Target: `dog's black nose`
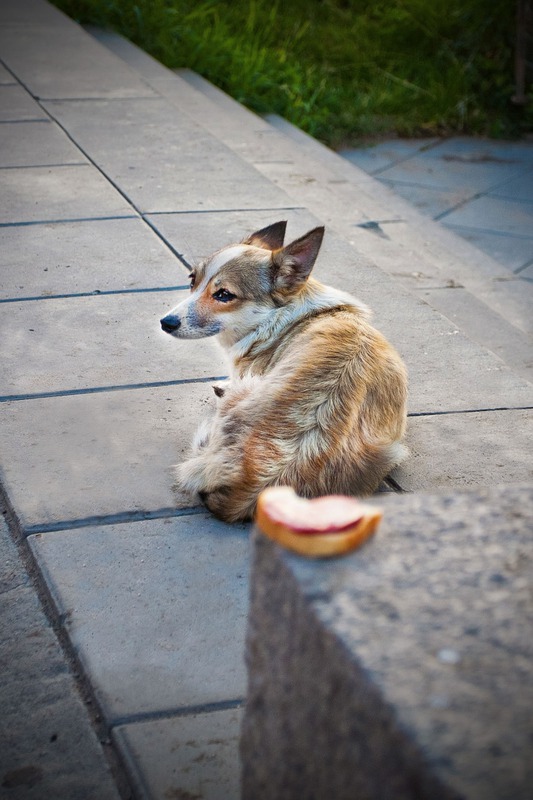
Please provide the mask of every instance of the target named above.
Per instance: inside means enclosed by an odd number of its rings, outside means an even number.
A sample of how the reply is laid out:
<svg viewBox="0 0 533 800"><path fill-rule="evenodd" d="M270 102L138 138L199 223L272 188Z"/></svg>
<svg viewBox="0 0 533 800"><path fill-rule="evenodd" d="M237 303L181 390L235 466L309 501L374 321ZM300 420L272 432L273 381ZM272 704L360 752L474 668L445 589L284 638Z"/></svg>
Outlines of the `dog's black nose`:
<svg viewBox="0 0 533 800"><path fill-rule="evenodd" d="M180 320L177 316L169 314L160 321L161 327L164 331L168 333L172 333L179 329L181 324Z"/></svg>

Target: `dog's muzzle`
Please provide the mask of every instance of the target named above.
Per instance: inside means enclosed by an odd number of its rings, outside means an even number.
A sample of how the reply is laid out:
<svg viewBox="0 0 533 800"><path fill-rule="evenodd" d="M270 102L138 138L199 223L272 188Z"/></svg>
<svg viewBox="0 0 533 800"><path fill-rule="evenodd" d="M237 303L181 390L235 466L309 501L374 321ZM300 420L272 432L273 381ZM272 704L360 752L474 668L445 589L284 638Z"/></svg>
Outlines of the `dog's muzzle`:
<svg viewBox="0 0 533 800"><path fill-rule="evenodd" d="M170 314L160 320L162 330L170 334L178 330L181 326L181 322L179 318L175 315Z"/></svg>

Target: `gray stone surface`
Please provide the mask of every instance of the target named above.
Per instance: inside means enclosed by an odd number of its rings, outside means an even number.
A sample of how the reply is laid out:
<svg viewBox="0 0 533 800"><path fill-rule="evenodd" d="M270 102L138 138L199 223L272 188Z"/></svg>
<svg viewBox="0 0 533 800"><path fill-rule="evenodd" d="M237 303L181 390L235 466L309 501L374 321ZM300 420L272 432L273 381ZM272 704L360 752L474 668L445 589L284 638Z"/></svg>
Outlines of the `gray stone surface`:
<svg viewBox="0 0 533 800"><path fill-rule="evenodd" d="M404 183L400 181L391 181L383 179L383 183L393 189L396 194L402 197L423 213L435 218L442 215L461 204L470 200L475 193L467 188L451 189L444 190L440 188L421 186L416 184Z"/></svg>
<svg viewBox="0 0 533 800"><path fill-rule="evenodd" d="M502 183L495 187L486 194L490 197L497 197L510 199L516 201L523 201L527 203L533 203L533 151L528 160L530 165L528 169L526 161L524 172L518 177Z"/></svg>
<svg viewBox="0 0 533 800"><path fill-rule="evenodd" d="M533 145L529 142L504 142L456 137L446 141L436 142L426 150L409 152L409 141L405 145L407 152L403 158L393 158L399 145L395 140L379 143L376 148L367 147L340 153L370 174L375 174L382 182L425 214L440 219L451 230L509 269L516 271L530 260L531 252L533 185ZM391 153L389 163L380 159L381 150ZM372 153L379 163L376 169L372 161Z"/></svg>
<svg viewBox="0 0 533 800"><path fill-rule="evenodd" d="M288 220L286 241L299 236L321 223L305 209L275 209L273 210L244 210L200 212L147 215L149 221L163 238L182 254L189 263L193 263L212 254L223 246L240 242L251 233L274 222L281 220ZM330 237L326 236L319 259L319 263L323 261L330 248Z"/></svg>
<svg viewBox="0 0 533 800"><path fill-rule="evenodd" d="M533 262L525 265L525 267L520 270L520 273L521 277L530 281L533 281Z"/></svg>
<svg viewBox="0 0 533 800"><path fill-rule="evenodd" d="M49 121L49 117L38 104L33 99L29 93L21 86L13 81L11 85L7 82L9 75L5 69L1 67L0 74L0 122L14 121L43 120Z"/></svg>
<svg viewBox="0 0 533 800"><path fill-rule="evenodd" d="M227 526L206 514L33 535L29 541L61 614L65 614L65 624L72 643L92 683L108 722L116 724L138 714L172 711L242 698L245 692L244 634L247 605L248 550L248 528L240 525Z"/></svg>
<svg viewBox="0 0 533 800"><path fill-rule="evenodd" d="M269 117L272 127L194 74L175 76L122 37L99 31L96 36L128 63L141 71L146 80L171 103L179 108L186 107L191 116L235 152L285 189L299 204L313 207L320 219L338 227L345 237L354 242L373 261L379 263L390 273L403 275L402 281L409 283L409 276L422 274L439 285L447 285L450 280L467 282L470 291L481 292L488 306L499 313L519 320L522 330L529 330L530 298L505 291L500 282L493 293L491 283L508 271L471 245L439 225L428 227L415 209L381 184L372 180L358 167L346 168L346 161L284 120ZM475 140L473 153L471 140L454 140L448 155L452 158L480 160L479 142ZM531 147L520 145L513 149L511 162L526 162L531 155ZM374 233L354 225L378 219L384 228L381 239ZM495 164L503 145L499 141L489 154ZM335 194L352 183L352 190L335 199ZM395 224L401 219L409 220L408 224ZM481 160L488 158L482 151Z"/></svg>
<svg viewBox="0 0 533 800"><path fill-rule="evenodd" d="M11 224L43 221L52 222L60 220L69 220L115 216L126 217L134 214L131 207L104 177L91 166L77 166L48 167L0 170L0 223Z"/></svg>
<svg viewBox="0 0 533 800"><path fill-rule="evenodd" d="M68 131L80 145L114 182L118 185L142 212L158 212L247 208L282 208L294 205L283 191L264 179L254 168L241 160L221 142L180 111L161 98L107 101L103 100L76 102L46 102L45 107Z"/></svg>
<svg viewBox="0 0 533 800"><path fill-rule="evenodd" d="M195 798L199 800L240 800L240 765L238 753L239 731L242 715L242 709L232 709L121 726L114 729L113 737L131 771L133 781L139 797L154 800L168 800L172 798Z"/></svg>
<svg viewBox="0 0 533 800"><path fill-rule="evenodd" d="M472 200L466 208L462 208L451 212L444 217L443 223L477 230L533 237L533 202L529 203L514 199L484 196ZM533 171L530 178L533 184Z"/></svg>
<svg viewBox="0 0 533 800"><path fill-rule="evenodd" d="M0 299L32 297L46 297L81 293L129 291L150 288L165 288L188 285L188 271L145 222L137 218L117 219L0 228L0 268L2 272ZM155 294L142 302L156 306L159 300Z"/></svg>
<svg viewBox="0 0 533 800"><path fill-rule="evenodd" d="M15 79L9 71L0 63L0 86L9 85L18 85Z"/></svg>
<svg viewBox="0 0 533 800"><path fill-rule="evenodd" d="M533 236L524 236L508 235L490 231L451 225L447 223L446 227L455 232L493 258L503 263L510 269L519 274L519 278L523 276L521 268L533 258Z"/></svg>
<svg viewBox="0 0 533 800"><path fill-rule="evenodd" d="M533 342L521 334L514 326L490 309L473 295L461 288L451 288L429 289L420 290L421 297L434 307L436 306L451 321L456 323L470 339L482 347L490 349L519 375L533 383Z"/></svg>
<svg viewBox="0 0 533 800"><path fill-rule="evenodd" d="M533 409L492 411L475 413L412 417L408 421L407 442L411 450L410 458L391 473L403 489L409 491L439 491L499 484L511 485L522 482L533 481Z"/></svg>
<svg viewBox="0 0 533 800"><path fill-rule="evenodd" d="M60 645L44 613L30 578L22 565L20 555L9 534L4 521L0 516L0 704L3 712L0 730L0 795L7 800L42 800L46 798L67 798L71 800L118 800L119 796L107 762L72 677Z"/></svg>
<svg viewBox="0 0 533 800"><path fill-rule="evenodd" d="M156 511L190 503L179 499L172 490L173 477L171 467L185 458L196 427L212 406L215 396L209 383L95 393L0 403L0 446L3 484L24 527L131 511Z"/></svg>
<svg viewBox="0 0 533 800"><path fill-rule="evenodd" d="M439 139L429 138L427 139L394 139L354 148L343 148L338 153L370 174L375 174L395 164L411 157L417 153L438 143Z"/></svg>
<svg viewBox="0 0 533 800"><path fill-rule="evenodd" d="M0 125L0 167L28 167L52 165L87 164L87 160L80 151L57 126L49 122L34 122L29 121L13 123L6 122Z"/></svg>
<svg viewBox="0 0 533 800"><path fill-rule="evenodd" d="M264 137L264 153L254 157L254 148L243 157L252 159L260 171L286 191L297 205L307 207L324 223L339 234L363 255L408 286L421 275L426 285L460 284L481 299L493 310L510 320L528 334L531 328L531 305L533 301L533 288L517 277L518 293L511 292L509 284L501 282L513 277L509 270L457 235L421 214L414 207L366 174L314 140L302 145L300 141L293 143L284 160L280 161L271 138Z"/></svg>
<svg viewBox="0 0 533 800"><path fill-rule="evenodd" d="M462 141L451 140L402 162L382 171L379 176L395 182L399 181L443 189L465 188L472 192L485 192L498 183L519 176L524 169L520 161L509 158L504 160L493 154L489 142L477 148L475 140L466 146L457 147Z"/></svg>
<svg viewBox="0 0 533 800"><path fill-rule="evenodd" d="M198 341L177 340L162 332L159 321L175 305L187 296L187 292L170 292L117 294L42 300L9 304L9 311L0 317L0 339L2 343L2 377L0 381L0 395L21 395L109 386L126 385L228 375L228 366L221 349L209 337Z"/></svg>
<svg viewBox="0 0 533 800"><path fill-rule="evenodd" d="M286 800L307 797L322 800L349 798L515 800L530 798L533 778L531 752L533 695L532 652L533 633L531 532L533 489L509 487L447 496L387 496L382 504L386 510L380 530L368 544L348 557L323 562L290 556L259 535L255 542L250 623L247 640L249 692L240 750L244 761L244 800Z"/></svg>
<svg viewBox="0 0 533 800"><path fill-rule="evenodd" d="M44 4L36 4L23 0L19 3L22 19L11 22L10 12L15 6L14 2L3 3L0 12L0 48L3 60L36 98L137 97L153 96L153 92L137 74L86 33L72 21L52 8L44 10ZM34 15L39 5L44 14L50 14L54 18L40 20ZM24 12L30 15L24 18Z"/></svg>

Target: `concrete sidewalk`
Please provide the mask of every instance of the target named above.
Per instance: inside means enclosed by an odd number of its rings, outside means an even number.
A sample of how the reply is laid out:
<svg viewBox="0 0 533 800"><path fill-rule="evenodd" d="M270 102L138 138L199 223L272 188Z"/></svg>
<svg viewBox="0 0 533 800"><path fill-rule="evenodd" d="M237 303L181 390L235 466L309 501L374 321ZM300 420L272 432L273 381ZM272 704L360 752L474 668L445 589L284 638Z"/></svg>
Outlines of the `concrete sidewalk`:
<svg viewBox="0 0 533 800"><path fill-rule="evenodd" d="M513 142L454 137L448 139L404 140L396 139L380 142L374 145L340 151L342 155L392 189L419 209L469 241L523 279L533 282L533 141Z"/></svg>
<svg viewBox="0 0 533 800"><path fill-rule="evenodd" d="M8 522L42 602L70 681L63 691L80 711L80 690L101 719L97 738L88 712L83 738L109 784L98 796L113 796L112 775L122 796L232 798L239 794L238 733L246 687L243 653L248 589L248 526L223 526L200 508L180 507L172 490L171 466L183 458L194 430L212 402L211 383L225 374L225 365L213 341L175 342L160 332L159 319L186 290L190 262L270 222L287 218L291 237L325 221L329 232L316 270L319 277L356 294L374 309L376 324L400 349L411 376L409 441L413 456L389 483L394 490L434 490L531 480L533 388L526 353L530 344L521 278L502 284L500 272L480 255L480 278L462 258L460 244L445 261L443 243L427 228L422 238L409 212L396 223L394 237L382 239L369 227L377 210L397 216L397 207L379 185L354 167L347 180L339 180L342 158L316 153L187 75L174 75L117 37L92 36L42 0L5 0L0 7L0 189L2 387L0 391L0 475ZM39 742L27 744L38 721L29 708L21 729L1 731L11 747L0 747L0 781L11 798L59 797L94 797L94 787L81 780L75 796L53 783L58 771ZM393 275L412 252L424 261L425 284ZM487 348L467 328L474 306L479 322L503 333ZM443 314L443 275L461 275L463 283L447 301L452 311ZM17 671L11 639L0 642L1 661ZM454 315L461 302L474 304L459 320ZM17 770L21 783L11 787L5 776ZM34 659L45 664L49 652L35 648ZM3 681L0 691L9 697L10 683Z"/></svg>

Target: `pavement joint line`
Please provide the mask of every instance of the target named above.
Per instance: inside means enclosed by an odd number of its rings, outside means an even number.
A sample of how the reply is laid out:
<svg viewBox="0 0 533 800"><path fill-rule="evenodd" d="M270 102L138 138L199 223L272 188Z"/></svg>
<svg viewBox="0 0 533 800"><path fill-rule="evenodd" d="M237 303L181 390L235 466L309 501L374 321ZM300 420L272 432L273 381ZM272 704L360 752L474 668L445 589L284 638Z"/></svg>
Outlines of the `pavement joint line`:
<svg viewBox="0 0 533 800"><path fill-rule="evenodd" d="M0 396L0 403L27 401L74 396L143 389L152 388L158 388L200 383L207 383L227 380L228 376L215 376L192 378L178 379L172 380L113 385L49 391L43 392Z"/></svg>
<svg viewBox="0 0 533 800"><path fill-rule="evenodd" d="M46 123L50 124L51 120L46 118L40 117L42 118L14 119L16 120L0 120L0 125L14 124L37 123ZM9 85L15 85L13 84L6 84Z"/></svg>
<svg viewBox="0 0 533 800"><path fill-rule="evenodd" d="M454 212L459 210L471 202L481 198L486 194L483 192L475 192L475 193L461 200L455 204L441 212L432 218L436 221L439 222L444 219L449 215ZM444 191L440 189L436 191Z"/></svg>
<svg viewBox="0 0 533 800"><path fill-rule="evenodd" d="M139 100L161 100L161 95L141 95L112 97L108 96L74 97L39 97L32 95L39 104L51 102L67 104L73 102L110 102L108 103L129 101L133 102Z"/></svg>
<svg viewBox="0 0 533 800"><path fill-rule="evenodd" d="M148 287L131 289L113 290L95 290L87 292L72 293L49 295L30 296L20 297L0 298L0 304L38 301L90 297L98 297L112 295L135 294L177 291L183 291L191 289L188 283L187 285L180 285L161 287Z"/></svg>
<svg viewBox="0 0 533 800"><path fill-rule="evenodd" d="M120 188L116 182L112 180L96 162L84 148L82 148L69 131L50 111L42 106L42 102L46 101L42 98L36 98L37 102L63 132L72 143L85 157L88 161L121 196L142 219L144 215L122 188Z"/></svg>
<svg viewBox="0 0 533 800"><path fill-rule="evenodd" d="M399 493L407 493L407 491L392 477L389 475L384 478L384 482L392 488L394 492Z"/></svg>
<svg viewBox="0 0 533 800"><path fill-rule="evenodd" d="M308 210L305 206L291 206L281 207L279 206L274 208L270 207L246 208L234 208L212 209L197 209L170 211L147 211L143 212L143 216L147 215L151 216L200 214L212 214L227 213L260 212L269 211L276 212Z"/></svg>
<svg viewBox="0 0 533 800"><path fill-rule="evenodd" d="M420 153L424 153L444 143L447 139L438 139L438 140L416 149L416 151L403 156L385 166L379 167L368 173L373 176L378 175L387 170L413 158Z"/></svg>
<svg viewBox="0 0 533 800"><path fill-rule="evenodd" d="M174 246L156 227L146 215L142 215L142 218L145 223L171 252L187 270L191 271L192 266L182 253L179 252Z"/></svg>
<svg viewBox="0 0 533 800"><path fill-rule="evenodd" d="M155 234L159 239L178 259L186 268L190 269L190 265L187 261L162 235L157 229L146 217L149 212L142 212L125 192L119 186L115 181L114 182L95 161L76 141L70 133L48 109L43 109L65 134L74 146L78 148L88 161L102 176L106 180L107 180ZM159 100L159 94L154 97ZM38 99L39 104L42 106Z"/></svg>
<svg viewBox="0 0 533 800"><path fill-rule="evenodd" d="M441 416L459 414L489 413L492 412L517 411L522 411L533 410L533 406L507 406L505 407L493 407L469 409L446 410L442 411L410 412L406 415L410 418L420 417Z"/></svg>
<svg viewBox="0 0 533 800"><path fill-rule="evenodd" d="M22 534L24 538L34 535L45 534L70 530L78 530L90 527L104 526L152 520L175 518L198 515L208 513L207 509L203 506L191 506L182 508L169 507L147 511L126 511L103 515L93 515L88 517L44 523L37 523L26 526L20 523Z"/></svg>
<svg viewBox="0 0 533 800"><path fill-rule="evenodd" d="M531 259L519 267L514 270L515 274L519 273L530 266L533 265L533 259Z"/></svg>
<svg viewBox="0 0 533 800"><path fill-rule="evenodd" d="M81 222L106 221L124 219L139 219L139 216L134 214L125 214L123 215L118 215L95 217L66 218L62 219L47 219L26 221L6 222L0 223L0 228L19 227L23 227L35 225L40 225L59 224Z"/></svg>
<svg viewBox="0 0 533 800"><path fill-rule="evenodd" d="M9 533L17 548L24 567L30 579L32 588L36 593L42 609L56 637L86 713L101 744L110 740L111 728L106 720L103 709L95 692L90 676L86 671L64 625L64 621L58 607L45 575L24 533L18 517L14 510L2 480L2 476L0 471L0 511L4 516ZM124 787L130 787L131 781L116 747L102 749L102 753L110 768L114 779Z"/></svg>
<svg viewBox="0 0 533 800"><path fill-rule="evenodd" d="M219 711L236 709L244 706L245 702L245 698L236 698L232 700L219 701L191 706L186 706L150 712L141 712L137 714L126 715L110 721L109 723L112 728L132 724L136 724L173 718L190 716L200 714L214 713Z"/></svg>
<svg viewBox="0 0 533 800"><path fill-rule="evenodd" d="M21 82L5 61L0 57L0 63L13 79L13 84L3 84L6 85L23 85ZM28 91L27 87L23 87Z"/></svg>
<svg viewBox="0 0 533 800"><path fill-rule="evenodd" d="M41 164L9 165L0 165L0 170L40 169L51 168L56 168L78 166L76 167L84 166L82 167L89 166L86 162L79 161L75 162L66 162L54 164Z"/></svg>
<svg viewBox="0 0 533 800"><path fill-rule="evenodd" d="M519 204L526 206L533 206L533 200L524 198L516 197L512 197L508 195L504 194L499 194L495 192L491 189L483 195L490 199L502 200L511 201L514 203Z"/></svg>
<svg viewBox="0 0 533 800"><path fill-rule="evenodd" d="M533 240L533 235L518 233L514 232L468 226L457 224L449 224L446 226L450 229L463 231L473 233L480 233L493 235L497 237L506 237L523 240Z"/></svg>

